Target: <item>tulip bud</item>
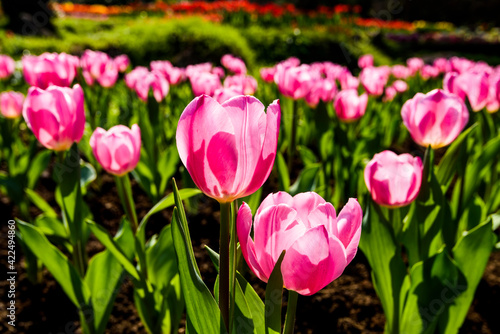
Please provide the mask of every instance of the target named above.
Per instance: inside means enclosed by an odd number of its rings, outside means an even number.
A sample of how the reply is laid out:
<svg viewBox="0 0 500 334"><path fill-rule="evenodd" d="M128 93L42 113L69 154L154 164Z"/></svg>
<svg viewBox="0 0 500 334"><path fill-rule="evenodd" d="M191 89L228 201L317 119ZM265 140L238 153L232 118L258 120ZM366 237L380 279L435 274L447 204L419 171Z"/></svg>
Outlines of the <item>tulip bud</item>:
<svg viewBox="0 0 500 334"><path fill-rule="evenodd" d="M23 107L23 116L28 126L42 145L49 149L57 151L63 151L69 149L74 142L79 142L83 135L85 124L84 101L83 89L77 83L73 88L52 86L45 90L34 87L30 88Z"/></svg>
<svg viewBox="0 0 500 334"><path fill-rule="evenodd" d="M460 133L467 124L469 117L469 113L463 101L457 95L436 89L426 94L418 93L411 99L405 102L401 111L403 122L415 142L425 147L439 148L450 144Z"/></svg>
<svg viewBox="0 0 500 334"><path fill-rule="evenodd" d="M111 128L107 131L99 127L95 130L90 139L90 143L93 153L97 160L106 171L117 176L122 176L133 170L136 166L140 159L141 139L140 129L136 123L130 129L123 125L117 125Z"/></svg>
<svg viewBox="0 0 500 334"><path fill-rule="evenodd" d="M393 208L407 205L416 199L421 186L423 168L421 159L407 154L396 155L393 151L386 151L376 154L366 167L364 171L364 177L366 185L374 201L380 205Z"/></svg>
<svg viewBox="0 0 500 334"><path fill-rule="evenodd" d="M10 118L11 119L20 117L22 113L24 98L24 94L17 92L10 91L12 92L6 92L0 93L0 111L2 115L6 118Z"/></svg>
<svg viewBox="0 0 500 334"><path fill-rule="evenodd" d="M234 200L251 194L261 187L271 172L276 154L281 112L279 104L277 100L270 105L265 113L263 103L251 96L236 96L221 104L207 95L203 95L194 99L186 108L181 115L178 125L176 135L177 146L181 160L186 167L196 185L207 195L217 200L221 203L228 203Z"/></svg>
<svg viewBox="0 0 500 334"><path fill-rule="evenodd" d="M335 112L341 121L348 122L352 122L358 119L364 115L367 107L368 97L366 93L365 93L360 96L358 96L357 90L353 89L347 89L339 92L335 98L334 103Z"/></svg>

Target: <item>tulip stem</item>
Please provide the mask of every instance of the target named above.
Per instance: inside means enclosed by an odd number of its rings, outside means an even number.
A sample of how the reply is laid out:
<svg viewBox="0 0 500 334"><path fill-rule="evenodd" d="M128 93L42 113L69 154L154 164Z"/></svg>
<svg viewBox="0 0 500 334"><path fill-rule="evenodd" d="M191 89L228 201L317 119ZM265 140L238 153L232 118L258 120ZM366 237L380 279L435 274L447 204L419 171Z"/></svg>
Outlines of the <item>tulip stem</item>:
<svg viewBox="0 0 500 334"><path fill-rule="evenodd" d="M283 334L293 334L294 330L294 327L296 311L297 306L298 294L296 291L288 290L288 301L284 327Z"/></svg>
<svg viewBox="0 0 500 334"><path fill-rule="evenodd" d="M290 175L292 170L293 164L293 158L295 153L296 147L296 141L297 119L297 101L293 99L292 106L292 115L291 124L290 139L288 155L288 171Z"/></svg>
<svg viewBox="0 0 500 334"><path fill-rule="evenodd" d="M138 227L138 221L135 209L135 205L133 199L131 186L128 174L122 176L116 176L115 180L117 187L118 193L127 217L130 222L134 237L135 241L135 245L137 257L140 265L141 273L146 280L147 276L147 272L145 252L145 246L140 242L136 235Z"/></svg>
<svg viewBox="0 0 500 334"><path fill-rule="evenodd" d="M230 248L229 246L230 232L231 210L231 203L220 203L220 248L219 255L220 253L219 262L219 306L224 323L227 330L230 334L229 317L230 312L229 308L230 298L230 256L229 252Z"/></svg>

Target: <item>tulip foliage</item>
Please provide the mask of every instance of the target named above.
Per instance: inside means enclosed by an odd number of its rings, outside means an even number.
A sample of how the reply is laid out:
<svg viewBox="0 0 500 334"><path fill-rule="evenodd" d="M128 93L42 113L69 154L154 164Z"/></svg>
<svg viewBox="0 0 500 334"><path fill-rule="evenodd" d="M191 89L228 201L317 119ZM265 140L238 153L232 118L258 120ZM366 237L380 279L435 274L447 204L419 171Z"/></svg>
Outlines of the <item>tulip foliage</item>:
<svg viewBox="0 0 500 334"><path fill-rule="evenodd" d="M131 67L127 55L112 57L104 52L86 50L81 57L60 53L24 56L18 63L8 56L0 55L0 128L0 189L18 208L18 234L30 280L40 284L41 267L46 267L78 310L82 333L104 333L118 292L126 279L131 280L135 308L147 333L177 333L185 311L185 331L191 333L293 333L299 304L341 276L360 248L371 266L373 283L385 313L387 333L457 333L464 320L492 250L500 245L495 230L500 226L500 122L497 111L500 105L500 70L483 63L455 57L426 64L421 58L410 58L405 65L375 66L377 59L368 54L359 59L357 73L332 62L304 64L294 57L254 72L238 56L225 55L218 64L202 63L180 68L165 60L152 61L149 67ZM189 232L199 203L214 200L220 205L219 250L205 248L218 274L213 287L203 281ZM105 191L118 198L124 213L117 231L110 230L89 199ZM168 208L170 220L155 235L147 225L151 217ZM253 274L266 286L265 295L259 295L249 281ZM102 243L103 251L89 255L87 245L92 237ZM53 185L53 200L40 192L40 179ZM286 318L282 319L283 298L287 297Z"/></svg>

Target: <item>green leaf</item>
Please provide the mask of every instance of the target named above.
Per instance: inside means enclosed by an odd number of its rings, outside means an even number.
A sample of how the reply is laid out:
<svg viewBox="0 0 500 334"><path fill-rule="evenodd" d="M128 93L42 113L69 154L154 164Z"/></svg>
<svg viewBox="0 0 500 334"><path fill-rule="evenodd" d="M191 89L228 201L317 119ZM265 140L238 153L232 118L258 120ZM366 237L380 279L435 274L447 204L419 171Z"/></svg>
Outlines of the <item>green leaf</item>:
<svg viewBox="0 0 500 334"><path fill-rule="evenodd" d="M51 217L46 216L42 214L35 219L34 223L40 230L45 236L53 236L65 239L69 238L68 232L61 221L57 218Z"/></svg>
<svg viewBox="0 0 500 334"><path fill-rule="evenodd" d="M303 169L299 175L295 183L290 187L289 191L292 196L299 193L304 192L313 191L316 189L317 177L319 172L321 168L321 163L316 163L308 166Z"/></svg>
<svg viewBox="0 0 500 334"><path fill-rule="evenodd" d="M177 262L172 238L171 225L168 225L163 228L155 242L151 247L149 247L146 253L146 260L149 280L156 288L161 289L167 286L173 278L178 273L177 266Z"/></svg>
<svg viewBox="0 0 500 334"><path fill-rule="evenodd" d="M44 150L37 154L33 159L30 164L27 174L27 188L32 189L34 188L40 176L45 169L47 169L53 151L48 150Z"/></svg>
<svg viewBox="0 0 500 334"><path fill-rule="evenodd" d="M152 215L161 211L175 204L174 193L172 192L163 198L151 209L146 214L141 221L137 232L138 238L145 244L145 233L146 225L149 219ZM186 188L179 191L179 194L182 200L185 200L191 197L203 193L197 189Z"/></svg>
<svg viewBox="0 0 500 334"><path fill-rule="evenodd" d="M451 292L461 288L465 282L463 275L457 267L449 257L446 251L442 251L432 257L416 264L411 268L410 275L411 286L405 303L400 328L411 333L427 333L431 334L435 333L436 326L439 318L449 306L453 305L458 295Z"/></svg>
<svg viewBox="0 0 500 334"><path fill-rule="evenodd" d="M83 202L80 184L80 158L78 152L77 145L73 144L70 150L67 152L63 163L58 163L59 171L55 172L61 195L63 214L63 220L65 220L70 232L71 244L76 245L82 242L82 233L83 217L82 212Z"/></svg>
<svg viewBox="0 0 500 334"><path fill-rule="evenodd" d="M399 329L399 325L401 292L406 273L406 267L401 257L401 250L399 244L396 240L392 230L389 224L381 214L374 202L370 198L366 200L367 205L363 221L361 237L359 246L365 255L372 269L372 278L375 290L381 301L386 317L386 330L390 333L397 333Z"/></svg>
<svg viewBox="0 0 500 334"><path fill-rule="evenodd" d="M88 287L84 283L82 279L75 268L64 254L51 244L47 238L43 234L40 229L32 225L17 219L18 226L22 239L30 249L47 268L61 286L65 293L77 308L81 309L88 305L90 294Z"/></svg>
<svg viewBox="0 0 500 334"><path fill-rule="evenodd" d="M160 153L160 154L157 166L157 170L160 172L161 180L158 191L160 195L164 193L167 183L170 178L174 176L175 172L177 171L177 167L179 162L179 156L176 145L171 145L168 149Z"/></svg>
<svg viewBox="0 0 500 334"><path fill-rule="evenodd" d="M450 146L441 160L438 166L436 177L440 185L446 185L450 182L453 177L453 175L457 172L457 168L461 168L462 164L458 162L460 161L463 153L462 150L463 146L467 145L466 140L470 134L474 132L478 127L478 123L474 123L473 125L459 135Z"/></svg>
<svg viewBox="0 0 500 334"><path fill-rule="evenodd" d="M144 161L148 159L147 155L143 149L141 152L141 159L134 170L131 173L134 178L144 190L152 200L154 198L157 196L157 190L154 181L154 177L150 168Z"/></svg>
<svg viewBox="0 0 500 334"><path fill-rule="evenodd" d="M468 165L466 171L462 203L463 207L466 207L472 199L474 194L478 188L484 175L484 173L491 169L491 163L496 160L494 158L500 154L500 135L499 135L488 142L487 142L478 158L473 161L472 164Z"/></svg>
<svg viewBox="0 0 500 334"><path fill-rule="evenodd" d="M192 247L187 221L178 190L174 180L173 188L176 205L173 213L172 234L181 282L182 291L186 305L188 326L191 326L196 333L219 334L221 330L225 331L218 306L210 291L201 279L201 275L197 266Z"/></svg>
<svg viewBox="0 0 500 334"><path fill-rule="evenodd" d="M91 302L93 311L95 334L104 333L111 313L116 296L120 290L120 286L123 278L123 267L113 254L108 250L104 250L91 258L85 278L85 282L89 288L91 293ZM117 234L114 238L115 242L123 249L127 249L129 244L132 244L134 238L129 224L123 221ZM129 251L128 256L132 256Z"/></svg>
<svg viewBox="0 0 500 334"><path fill-rule="evenodd" d="M25 192L28 197L32 203L36 206L43 212L45 216L55 218L59 217L58 216L54 209L37 193L33 190L26 188L25 187Z"/></svg>
<svg viewBox="0 0 500 334"><path fill-rule="evenodd" d="M265 328L267 334L277 334L281 333L281 315L282 303L283 281L281 270L281 265L286 252L283 251L275 265L267 284L265 296Z"/></svg>
<svg viewBox="0 0 500 334"><path fill-rule="evenodd" d="M276 164L275 165L277 169L279 182L280 184L280 190L288 192L290 187L290 182L289 173L288 169L287 164L283 156L280 152L277 152L276 160Z"/></svg>
<svg viewBox="0 0 500 334"><path fill-rule="evenodd" d="M90 221L86 221L91 230L99 241L112 253L121 264L128 273L136 280L140 280L140 275L135 266L130 262L130 258L124 250L115 241L109 233L102 226ZM134 248L130 247L135 244L134 243L127 244L127 248Z"/></svg>
<svg viewBox="0 0 500 334"><path fill-rule="evenodd" d="M297 151L298 151L302 161L303 161L304 165L307 166L318 162L318 160L316 156L313 152L313 151L309 149L305 146L299 145L301 146L297 146Z"/></svg>
<svg viewBox="0 0 500 334"><path fill-rule="evenodd" d="M440 332L446 334L457 333L462 325L473 300L476 289L480 281L497 238L492 231L492 224L491 219L487 219L486 221L470 231L465 233L452 250L453 258L461 272L465 275L466 283L456 288L452 293L456 295L456 299L454 303L447 311L447 315L441 319L439 324Z"/></svg>
<svg viewBox="0 0 500 334"><path fill-rule="evenodd" d="M408 250L409 254L409 262L411 266L436 254L441 248L445 242L450 245L454 245L454 232L456 228L453 223L449 206L443 195L442 190L433 172L432 165L428 165L428 169L424 168L424 171L422 187L416 200L411 206L408 214L405 220L402 237L403 243ZM441 233L446 231L445 236Z"/></svg>
<svg viewBox="0 0 500 334"><path fill-rule="evenodd" d="M86 187L92 182L96 179L97 175L95 168L90 164L84 161L81 165L80 184L83 193L86 193Z"/></svg>

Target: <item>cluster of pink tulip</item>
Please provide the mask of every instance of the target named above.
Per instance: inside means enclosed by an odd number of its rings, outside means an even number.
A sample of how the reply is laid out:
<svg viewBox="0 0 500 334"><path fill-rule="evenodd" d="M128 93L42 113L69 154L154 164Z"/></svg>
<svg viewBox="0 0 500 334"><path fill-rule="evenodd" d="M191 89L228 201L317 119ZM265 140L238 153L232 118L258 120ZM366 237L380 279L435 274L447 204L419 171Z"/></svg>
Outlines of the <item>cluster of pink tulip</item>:
<svg viewBox="0 0 500 334"><path fill-rule="evenodd" d="M62 164L71 151L78 155L77 143L84 141L89 144L92 158L107 172L114 175L134 243L130 259L108 234L92 223L90 229L134 279L134 285L138 290L137 303L142 309L161 310L168 306L157 303L166 287L157 287L148 270L147 252L160 238L147 242L144 230L149 214L140 223L137 217L129 178L131 174L140 183L141 173L151 174L152 184L167 158L163 147L153 147L162 141L153 137L164 135L163 122L168 114L158 108L173 86L189 81L192 94L176 125L171 143L194 183L203 193L219 202L221 209L220 251L218 257L218 302L201 288L198 268L189 259L192 250L184 211L180 202L174 211L169 247L175 247L181 291L194 300L186 300L187 315L194 332L203 332L205 324L236 333L232 317L248 296L241 296L235 266L239 250L254 274L270 287L290 290L287 317L294 318L297 294L312 295L339 277L355 256L360 242L373 251L366 256L375 267L380 246L375 230L381 226L371 226L364 241L361 232L363 212L355 196L360 166L371 200L367 198L369 208L376 207L378 218L396 223L394 212L408 214L405 230L383 231L379 235L398 252L402 243L409 249L411 264L434 260L441 244L433 240L436 251L428 254L418 246L418 257L411 242L427 242L429 232L418 226L411 230L422 211L445 207L443 191L451 182L451 165L458 160L445 156L445 166L439 169L440 184L435 181L432 150L451 145L460 136L474 115L469 113L467 101L473 111L478 113L485 108L491 113L500 108L500 68L461 58L437 59L427 66L421 58L408 59L406 65L374 66L374 56L366 55L359 59L360 74L356 76L346 67L330 62L303 64L295 57L259 71L266 83L274 83L286 101L293 101L293 120L282 118L282 102L276 99L267 107L253 95L257 89L257 80L248 73L245 61L232 55L224 55L220 61L224 69L207 62L180 68L165 60L152 61L149 68L138 66L127 72L130 62L126 54L113 58L103 52L86 50L80 58L63 53L45 53L39 56L24 56L21 61L24 78L30 86L26 98L21 92L0 93L0 112L7 119L23 119L38 141L47 149L58 152ZM322 159L300 157L306 165L323 178L324 197L313 181L308 191L301 190L301 173L294 189L269 194L256 209L245 202L238 208L237 201L257 193L271 174L276 160L282 158L279 143L288 140L288 170L279 160L278 177L289 179L296 145L296 123L298 119L325 110L327 129L318 140ZM90 109L87 92L108 91L117 84L121 72L126 86L151 108L147 116L137 115L127 125L112 123L108 130L98 126L86 115L85 104ZM84 278L87 268L83 235L83 218L77 207L83 203L78 169L70 192L60 192L64 222L68 226L74 260L80 278ZM424 161L407 153L397 154L389 150L368 150L369 136L391 122L405 127L415 143L427 149ZM469 203L467 192L474 187L472 180L464 182L462 170L462 189L456 197L459 203L453 214L457 226ZM150 333L162 327L168 314L140 314ZM419 84L439 83L440 74L444 77L442 87L401 100L408 90ZM0 83L14 73L16 63L9 57L0 55ZM329 196L330 179L333 174L336 193L354 189L344 197ZM279 137L280 130L288 121L293 122L287 138ZM388 315L389 328L398 333L400 323ZM168 196L159 201L152 214L166 207ZM384 294L387 290L377 275L377 293ZM292 333L293 320L286 320L285 333ZM397 106L398 114L393 116L384 106ZM303 115L296 114L298 101L303 101ZM493 152L500 146L494 142L484 151ZM338 214L331 202L345 204ZM375 219L365 211L367 225ZM143 172L149 162L156 169ZM408 300L418 292L407 290ZM491 137L495 140L497 129L493 125ZM174 198L181 197L174 184ZM91 123L91 132L85 130L86 122ZM402 278L408 274L401 263ZM273 326L266 316L266 329ZM214 308L221 317L211 317ZM24 233L33 228L22 225ZM351 182L345 185L346 171ZM371 103L383 107L375 111ZM158 187L159 197L166 189Z"/></svg>

